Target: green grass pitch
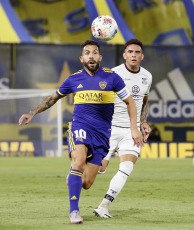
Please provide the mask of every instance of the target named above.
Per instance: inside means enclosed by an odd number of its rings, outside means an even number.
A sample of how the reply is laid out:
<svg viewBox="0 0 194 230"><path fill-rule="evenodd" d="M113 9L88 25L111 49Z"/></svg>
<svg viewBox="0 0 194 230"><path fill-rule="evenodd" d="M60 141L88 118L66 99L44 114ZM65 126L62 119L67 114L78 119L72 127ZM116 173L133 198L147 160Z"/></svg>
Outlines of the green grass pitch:
<svg viewBox="0 0 194 230"><path fill-rule="evenodd" d="M110 208L110 213L115 217L111 219L102 219L94 216L93 209L98 206L106 192L111 178L117 172L119 163L118 158L113 158L110 163L106 173L103 175L98 175L92 187L88 191L82 189L80 203L80 211L84 221L84 225L71 225L69 219L69 213L68 189L66 185L66 176L69 169L70 161L67 157L61 158L8 158L2 157L0 160L0 230L72 230L70 229L98 230L102 229L111 230L190 230L194 230L194 168L191 158L183 159L139 159L136 164L133 171L124 188L112 204Z"/></svg>

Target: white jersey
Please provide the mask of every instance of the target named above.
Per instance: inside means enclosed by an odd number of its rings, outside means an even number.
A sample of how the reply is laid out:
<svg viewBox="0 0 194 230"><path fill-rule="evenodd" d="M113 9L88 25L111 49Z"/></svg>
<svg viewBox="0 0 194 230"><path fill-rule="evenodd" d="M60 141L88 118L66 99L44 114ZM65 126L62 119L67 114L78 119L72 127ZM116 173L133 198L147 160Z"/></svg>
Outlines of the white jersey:
<svg viewBox="0 0 194 230"><path fill-rule="evenodd" d="M146 68L140 67L140 68L138 72L133 72L128 69L125 64L122 64L118 66L113 68L112 70L116 72L124 81L128 90L129 90L136 104L137 110L137 126L140 126L140 119L142 108L142 107L144 96L148 95L151 86L152 80L152 76L150 72L145 69ZM112 123L113 126L128 128L130 127L130 121L128 113L127 106L117 95L115 95L114 110L113 118Z"/></svg>

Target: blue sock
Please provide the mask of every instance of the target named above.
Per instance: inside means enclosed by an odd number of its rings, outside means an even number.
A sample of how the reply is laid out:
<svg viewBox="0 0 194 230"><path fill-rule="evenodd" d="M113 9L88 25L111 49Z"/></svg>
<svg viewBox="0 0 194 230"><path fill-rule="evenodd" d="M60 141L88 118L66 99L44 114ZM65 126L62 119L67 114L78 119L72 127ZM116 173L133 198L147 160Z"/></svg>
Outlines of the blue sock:
<svg viewBox="0 0 194 230"><path fill-rule="evenodd" d="M68 180L69 195L70 205L70 213L75 210L78 210L79 212L79 205L78 207L79 199L80 195L82 186L82 172L77 170L71 169L70 172Z"/></svg>

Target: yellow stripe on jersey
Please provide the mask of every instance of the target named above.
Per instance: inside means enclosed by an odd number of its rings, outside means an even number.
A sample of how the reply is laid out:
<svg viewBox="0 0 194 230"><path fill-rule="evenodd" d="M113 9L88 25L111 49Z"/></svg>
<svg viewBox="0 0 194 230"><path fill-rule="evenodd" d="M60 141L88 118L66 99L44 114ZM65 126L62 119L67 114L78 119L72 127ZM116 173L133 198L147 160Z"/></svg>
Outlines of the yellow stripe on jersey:
<svg viewBox="0 0 194 230"><path fill-rule="evenodd" d="M91 103L91 104L95 103L99 104L102 103L114 103L115 95L116 94L112 91L105 91L91 90L87 90L85 91L81 91L74 93L74 104L80 104Z"/></svg>
<svg viewBox="0 0 194 230"><path fill-rule="evenodd" d="M59 90L58 88L57 92L62 96L65 96L67 94L62 94Z"/></svg>
<svg viewBox="0 0 194 230"><path fill-rule="evenodd" d="M8 18L4 10L3 9L2 5L0 3L0 23L1 21L0 28L0 42L3 43L5 42L10 43L19 43L20 41L20 39L15 31Z"/></svg>
<svg viewBox="0 0 194 230"><path fill-rule="evenodd" d="M104 67L102 68L104 72L108 72L113 73L113 70L112 70L108 68Z"/></svg>
<svg viewBox="0 0 194 230"><path fill-rule="evenodd" d="M69 122L68 130L69 136L69 140L70 152L74 150L75 150L75 145L73 137L73 134L71 130L72 128L72 122Z"/></svg>
<svg viewBox="0 0 194 230"><path fill-rule="evenodd" d="M82 72L84 70L81 70L77 71L77 72L72 74L71 76L75 75Z"/></svg>

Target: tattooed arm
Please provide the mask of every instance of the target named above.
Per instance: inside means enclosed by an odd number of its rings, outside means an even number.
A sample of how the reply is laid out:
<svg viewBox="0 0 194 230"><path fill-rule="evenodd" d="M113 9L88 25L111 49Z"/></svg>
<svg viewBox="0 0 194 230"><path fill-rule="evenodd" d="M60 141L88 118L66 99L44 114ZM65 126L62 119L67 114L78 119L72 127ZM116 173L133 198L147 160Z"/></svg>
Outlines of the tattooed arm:
<svg viewBox="0 0 194 230"><path fill-rule="evenodd" d="M61 97L55 93L52 95L48 96L44 99L43 100L39 105L27 114L24 114L20 117L19 122L20 127L25 119L26 120L24 124L25 125L27 125L32 119L35 115L44 111L48 109L56 103Z"/></svg>
<svg viewBox="0 0 194 230"><path fill-rule="evenodd" d="M146 121L148 110L148 96L144 96L142 108L140 120L142 121L140 122Z"/></svg>
<svg viewBox="0 0 194 230"><path fill-rule="evenodd" d="M148 96L145 96L143 102L141 114L140 120L141 122L141 130L143 134L144 142L146 142L148 138L151 131L151 129L149 125L148 125L146 120L148 111Z"/></svg>

